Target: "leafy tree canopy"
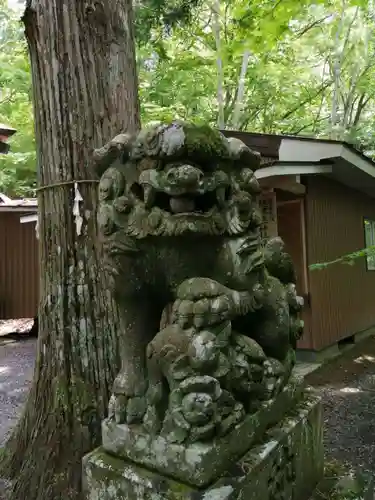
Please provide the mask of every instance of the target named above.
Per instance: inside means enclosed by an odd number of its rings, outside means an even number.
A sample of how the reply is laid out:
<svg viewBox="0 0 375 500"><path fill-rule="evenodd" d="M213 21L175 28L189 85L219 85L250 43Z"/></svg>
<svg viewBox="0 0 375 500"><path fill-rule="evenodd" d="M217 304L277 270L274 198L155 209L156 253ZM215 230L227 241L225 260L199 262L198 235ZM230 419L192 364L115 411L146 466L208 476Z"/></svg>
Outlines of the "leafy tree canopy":
<svg viewBox="0 0 375 500"><path fill-rule="evenodd" d="M18 14L6 6L5 0L0 0L0 122L17 129L17 133L10 140L11 152L6 155L0 155L0 192L4 192L9 196L33 196L35 185L36 160L31 97L31 77L26 44Z"/></svg>
<svg viewBox="0 0 375 500"><path fill-rule="evenodd" d="M282 0L210 0L137 0L135 4L139 80L143 122L158 119L182 118L229 128L269 133L301 134L348 140L368 154L375 156L374 96L375 92L375 11L371 3L363 0ZM0 121L16 128L18 132L11 141L11 154L0 156L0 190L10 195L31 196L35 185L35 148L33 135L30 70L21 26L18 22L19 13L6 8L6 0L0 0Z"/></svg>

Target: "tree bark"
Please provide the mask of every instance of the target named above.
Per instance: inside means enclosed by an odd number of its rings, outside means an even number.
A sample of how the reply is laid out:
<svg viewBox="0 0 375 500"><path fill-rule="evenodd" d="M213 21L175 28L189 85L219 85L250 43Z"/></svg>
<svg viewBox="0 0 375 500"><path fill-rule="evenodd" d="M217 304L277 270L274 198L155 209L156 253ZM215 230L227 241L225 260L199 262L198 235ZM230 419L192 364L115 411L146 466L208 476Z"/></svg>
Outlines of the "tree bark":
<svg viewBox="0 0 375 500"><path fill-rule="evenodd" d="M340 52L340 44L339 46L342 31L344 26L345 18L344 14L345 12L346 0L342 0L341 16L339 21L335 36L335 53L333 63L333 78L334 82L332 98L331 115L331 134L330 132L331 139L337 138L335 128L338 123L339 89L340 85L341 65L342 61L343 51Z"/></svg>
<svg viewBox="0 0 375 500"><path fill-rule="evenodd" d="M119 366L117 348L117 310L107 290L100 263L101 251L97 243L96 209L97 205L97 186L91 170L93 149L100 146L119 133L136 131L140 126L134 41L132 4L130 0L29 0L23 19L30 52L33 81L35 124L38 160L39 241L41 268L38 351L33 385L20 423L8 444L2 463L3 473L13 480L11 500L48 500L81 498L81 457L100 443L100 422L105 415L112 382Z"/></svg>
<svg viewBox="0 0 375 500"><path fill-rule="evenodd" d="M241 114L243 113L243 103L245 91L245 87L246 81L245 83L246 76L249 60L251 54L248 49L243 53L242 61L241 70L238 83L237 93L237 97L234 109L232 121L232 128L235 130L239 129L240 125Z"/></svg>

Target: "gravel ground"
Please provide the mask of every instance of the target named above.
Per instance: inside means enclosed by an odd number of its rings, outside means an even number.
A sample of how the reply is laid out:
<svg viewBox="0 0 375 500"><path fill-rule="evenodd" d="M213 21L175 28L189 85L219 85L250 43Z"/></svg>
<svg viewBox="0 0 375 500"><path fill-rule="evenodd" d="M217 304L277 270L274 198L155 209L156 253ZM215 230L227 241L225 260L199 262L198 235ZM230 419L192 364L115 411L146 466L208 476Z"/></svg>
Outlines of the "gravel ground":
<svg viewBox="0 0 375 500"><path fill-rule="evenodd" d="M28 390L33 376L33 371L36 347L36 339L31 339L13 340L8 337L0 338L0 447L3 445L11 429L15 424L27 395Z"/></svg>
<svg viewBox="0 0 375 500"><path fill-rule="evenodd" d="M337 460L353 469L361 468L365 471L375 472L375 338L369 338L341 356L307 377L308 383L318 389L322 396L324 405L325 439L326 456L327 460Z"/></svg>
<svg viewBox="0 0 375 500"><path fill-rule="evenodd" d="M327 460L335 459L353 468L361 467L375 473L375 338L370 338L308 376L306 380L322 394L325 416L325 440ZM35 339L12 340L4 336L0 341L0 446L4 443L11 429L15 425L28 391L32 378L36 347ZM0 499L2 498L0 480Z"/></svg>

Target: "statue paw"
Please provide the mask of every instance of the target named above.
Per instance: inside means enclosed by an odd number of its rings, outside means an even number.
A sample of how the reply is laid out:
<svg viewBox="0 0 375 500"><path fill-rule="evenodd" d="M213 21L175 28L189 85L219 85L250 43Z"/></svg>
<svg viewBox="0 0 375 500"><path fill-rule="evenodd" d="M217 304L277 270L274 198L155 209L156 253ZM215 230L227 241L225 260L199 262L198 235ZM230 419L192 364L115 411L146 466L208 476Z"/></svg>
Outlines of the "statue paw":
<svg viewBox="0 0 375 500"><path fill-rule="evenodd" d="M183 328L195 327L198 328L207 327L229 319L233 314L234 308L232 291L215 281L207 278L193 278L184 281L179 287L177 291L177 299L174 304L172 316L173 322L177 323Z"/></svg>
<svg viewBox="0 0 375 500"><path fill-rule="evenodd" d="M126 411L128 399L126 396L119 394L112 394L109 401L108 408L108 418L114 421L119 424L126 422Z"/></svg>
<svg viewBox="0 0 375 500"><path fill-rule="evenodd" d="M108 418L115 421L118 424L122 424L126 423L129 424L142 423L147 407L146 397L144 396L128 397L122 394L112 394L108 407Z"/></svg>
<svg viewBox="0 0 375 500"><path fill-rule="evenodd" d="M137 378L133 376L128 377L123 373L121 371L115 380L113 393L110 399L108 407L108 418L119 424L125 423L129 424L140 423L142 421L147 409L146 394L147 385L143 378Z"/></svg>

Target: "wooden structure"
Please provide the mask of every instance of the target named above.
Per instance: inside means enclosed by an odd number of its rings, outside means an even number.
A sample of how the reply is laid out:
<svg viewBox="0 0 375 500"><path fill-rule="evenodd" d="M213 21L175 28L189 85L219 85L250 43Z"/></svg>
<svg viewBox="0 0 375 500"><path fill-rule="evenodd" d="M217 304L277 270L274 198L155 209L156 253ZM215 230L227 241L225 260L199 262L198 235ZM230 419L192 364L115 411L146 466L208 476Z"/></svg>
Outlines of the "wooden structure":
<svg viewBox="0 0 375 500"><path fill-rule="evenodd" d="M309 351L318 351L352 337L357 333L375 326L375 309L372 299L375 294L375 259L358 259L353 266L337 264L320 271L308 269L311 264L330 261L343 255L375 244L375 163L348 144L341 142L295 137L224 131L225 135L239 138L251 148L262 153L263 163L255 173L264 191L261 200L265 223L263 228L264 236L281 235L297 267L299 293L305 297L305 333L299 344L299 348ZM35 287L26 312L32 316L37 303L37 264L36 260L37 244L33 224L24 224L30 229L19 237L20 245L28 245L22 260L24 282ZM22 214L22 222L36 222L36 206L33 213ZM20 217L17 231L21 231ZM18 225L14 217L12 224Z"/></svg>
<svg viewBox="0 0 375 500"><path fill-rule="evenodd" d="M310 270L309 266L316 263L332 261L344 255L375 244L375 163L347 143L301 137L295 137L224 131L225 135L237 137L264 156L265 160L256 175L263 189L263 214L265 221L265 235L281 235L297 267L299 293L305 297L305 333L299 344L300 349L318 351L349 338L358 333L375 326L375 308L372 301L375 291L375 258L357 259L354 265L334 264L322 270Z"/></svg>
<svg viewBox="0 0 375 500"><path fill-rule="evenodd" d="M39 295L38 291L39 287L38 258L38 249L33 225L20 225L20 216L31 213L36 214L37 208L36 200L13 200L0 192L0 319L33 318L37 312ZM6 140L16 133L16 129L0 124L0 154L8 154L10 147Z"/></svg>
<svg viewBox="0 0 375 500"><path fill-rule="evenodd" d="M31 224L20 224L20 218L37 211L37 200L12 200L0 193L0 319L32 318L37 314L39 295L38 247L35 231L35 226Z"/></svg>

